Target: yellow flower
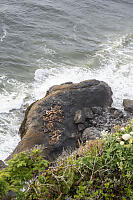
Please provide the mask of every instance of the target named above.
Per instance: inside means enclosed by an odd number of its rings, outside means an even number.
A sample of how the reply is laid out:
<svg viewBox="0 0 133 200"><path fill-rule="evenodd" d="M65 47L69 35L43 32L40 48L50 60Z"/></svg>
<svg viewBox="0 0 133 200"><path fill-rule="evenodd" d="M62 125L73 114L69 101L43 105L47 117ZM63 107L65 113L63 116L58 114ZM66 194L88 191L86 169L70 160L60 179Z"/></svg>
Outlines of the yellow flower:
<svg viewBox="0 0 133 200"><path fill-rule="evenodd" d="M125 147L130 148L130 146L132 145L129 144L125 145Z"/></svg>
<svg viewBox="0 0 133 200"><path fill-rule="evenodd" d="M133 138L132 136L129 142L131 145L133 142Z"/></svg>

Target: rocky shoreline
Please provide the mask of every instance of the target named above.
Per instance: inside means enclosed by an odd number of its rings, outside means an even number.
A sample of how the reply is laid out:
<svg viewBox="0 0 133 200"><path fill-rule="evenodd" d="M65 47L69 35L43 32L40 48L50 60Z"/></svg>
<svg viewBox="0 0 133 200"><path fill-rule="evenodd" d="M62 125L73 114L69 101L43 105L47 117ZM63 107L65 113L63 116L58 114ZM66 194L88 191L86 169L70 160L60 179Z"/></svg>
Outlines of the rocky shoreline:
<svg viewBox="0 0 133 200"><path fill-rule="evenodd" d="M123 103L125 110L132 112L125 115L122 111L115 108L111 107L113 101L112 98L112 90L105 82L96 80L88 80L75 84L70 82L63 84L54 86L49 89L45 97L35 102L28 107L25 113L25 117L21 125L19 132L21 136L21 141L10 156L6 160L10 159L16 154L23 151L30 150L34 148L40 146L42 154L44 158L50 161L54 160L61 154L63 150L73 149L78 147L79 141L84 143L88 140L96 139L102 137L100 133L104 130L109 132L113 131L114 127L119 125L121 126L125 126L131 118L133 109L133 104L132 100L124 100Z"/></svg>

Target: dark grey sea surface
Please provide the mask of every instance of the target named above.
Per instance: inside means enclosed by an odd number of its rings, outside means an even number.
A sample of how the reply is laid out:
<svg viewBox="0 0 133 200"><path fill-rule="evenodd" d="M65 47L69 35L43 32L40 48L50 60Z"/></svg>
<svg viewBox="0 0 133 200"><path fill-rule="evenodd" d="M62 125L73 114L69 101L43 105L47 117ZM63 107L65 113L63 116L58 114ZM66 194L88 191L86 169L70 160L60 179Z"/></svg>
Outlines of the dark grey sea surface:
<svg viewBox="0 0 133 200"><path fill-rule="evenodd" d="M105 81L112 87L113 93L114 106L122 109L122 98L133 98L133 10L133 0L69 0L22 0L0 0L0 103L0 159L6 158L15 147L20 139L17 133L24 115L24 111L29 104L45 95L46 91L50 86L68 81L78 82L83 80L95 78Z"/></svg>

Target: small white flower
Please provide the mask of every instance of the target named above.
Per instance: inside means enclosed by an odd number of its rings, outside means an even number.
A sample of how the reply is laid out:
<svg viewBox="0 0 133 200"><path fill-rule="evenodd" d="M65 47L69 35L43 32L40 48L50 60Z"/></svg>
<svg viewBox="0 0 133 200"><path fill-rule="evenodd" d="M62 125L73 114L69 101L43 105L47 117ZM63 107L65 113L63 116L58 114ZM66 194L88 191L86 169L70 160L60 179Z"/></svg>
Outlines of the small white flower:
<svg viewBox="0 0 133 200"><path fill-rule="evenodd" d="M131 135L129 134L124 134L122 137L122 139L126 141L130 139L131 137Z"/></svg>
<svg viewBox="0 0 133 200"><path fill-rule="evenodd" d="M107 136L108 132L108 131L103 130L102 132L101 130L101 134L103 137Z"/></svg>
<svg viewBox="0 0 133 200"><path fill-rule="evenodd" d="M122 126L121 131L125 131L125 128L123 127Z"/></svg>
<svg viewBox="0 0 133 200"><path fill-rule="evenodd" d="M133 132L130 132L131 135L133 135Z"/></svg>
<svg viewBox="0 0 133 200"><path fill-rule="evenodd" d="M124 145L124 141L122 141L121 140L120 145Z"/></svg>

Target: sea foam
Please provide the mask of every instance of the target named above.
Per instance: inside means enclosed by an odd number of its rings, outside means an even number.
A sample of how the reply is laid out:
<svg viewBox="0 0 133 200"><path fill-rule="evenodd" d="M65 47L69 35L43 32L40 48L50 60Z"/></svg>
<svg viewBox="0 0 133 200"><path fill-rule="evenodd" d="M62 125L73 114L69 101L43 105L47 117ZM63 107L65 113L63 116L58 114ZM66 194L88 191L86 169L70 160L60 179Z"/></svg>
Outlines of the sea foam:
<svg viewBox="0 0 133 200"><path fill-rule="evenodd" d="M118 108L122 109L122 102L124 98L133 98L132 88L133 84L133 34L128 34L121 37L116 36L110 37L106 43L101 46L101 50L96 52L96 54L90 59L86 65L78 67L62 65L57 67L37 69L35 73L35 84L34 82L35 99L39 99L43 97L48 89L50 87L54 85L59 84L70 81L74 82L78 82L89 79L96 79L101 80L107 82L112 89L113 93L113 101L114 101L113 105Z"/></svg>

